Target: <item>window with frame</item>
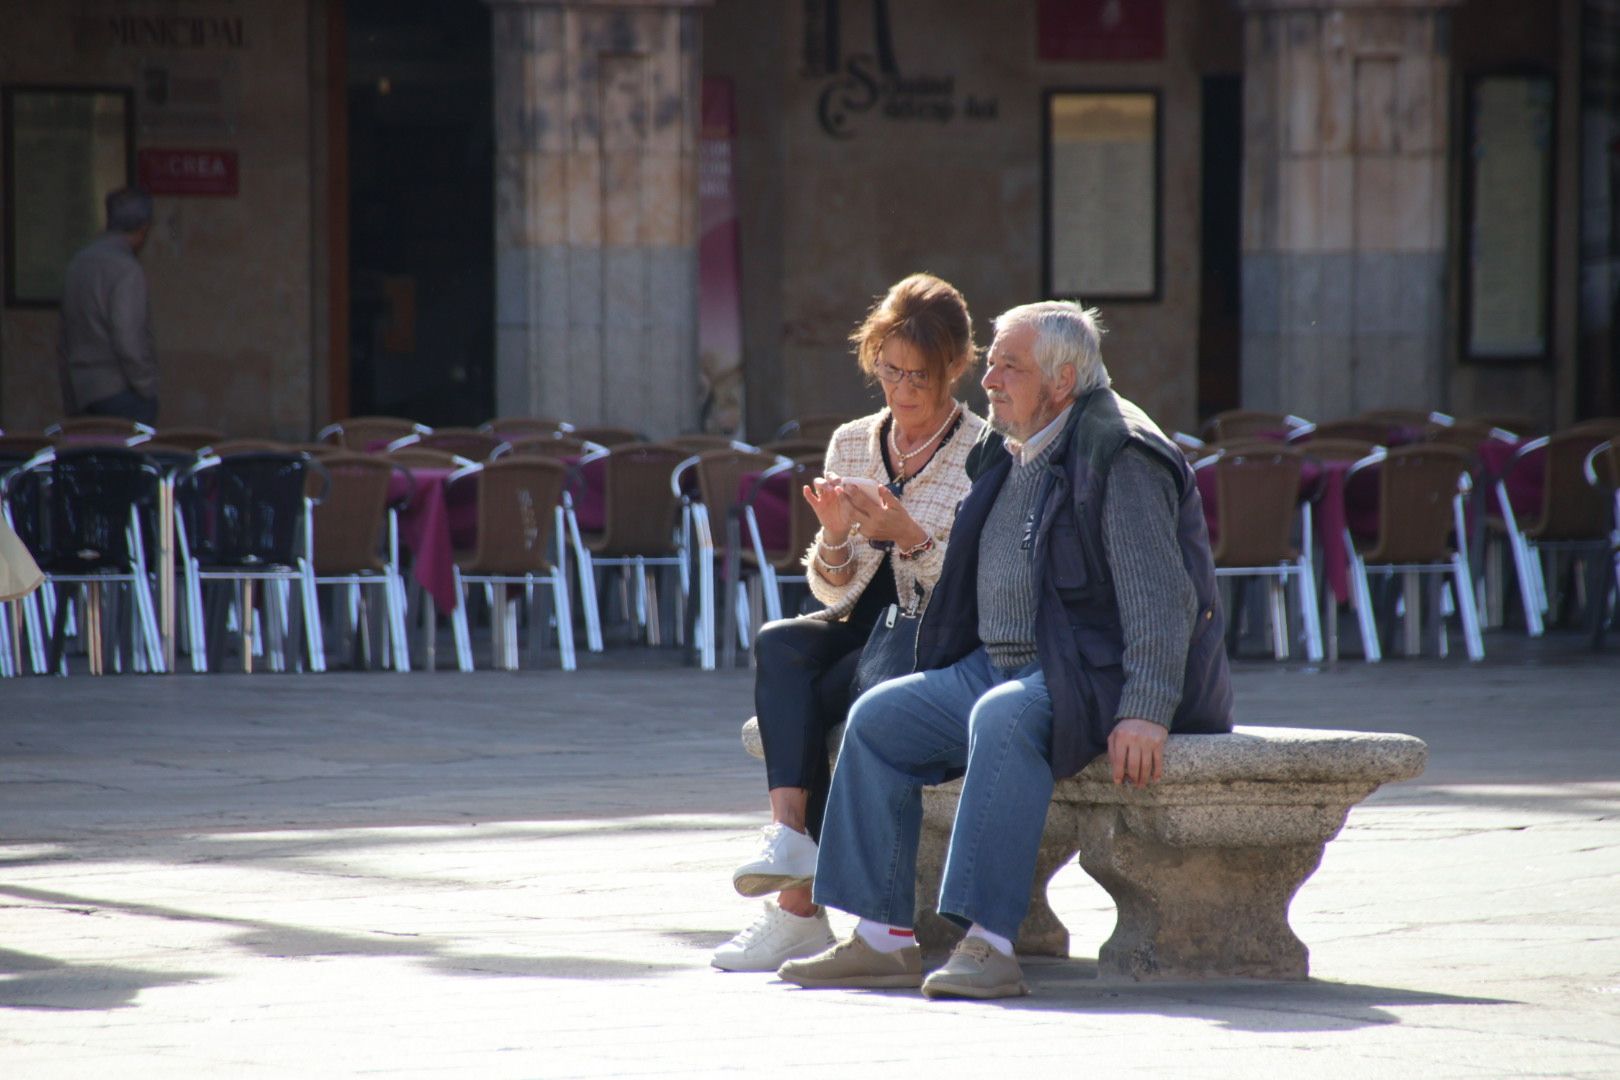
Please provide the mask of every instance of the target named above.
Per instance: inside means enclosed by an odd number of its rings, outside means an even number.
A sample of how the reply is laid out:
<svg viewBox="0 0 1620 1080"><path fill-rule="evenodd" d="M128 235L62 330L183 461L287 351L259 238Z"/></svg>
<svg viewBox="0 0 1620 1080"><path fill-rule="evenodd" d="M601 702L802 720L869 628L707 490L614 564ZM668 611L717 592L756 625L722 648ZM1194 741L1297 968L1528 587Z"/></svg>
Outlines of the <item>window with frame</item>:
<svg viewBox="0 0 1620 1080"><path fill-rule="evenodd" d="M124 87L9 86L0 98L4 127L6 304L18 307L50 307L60 303L63 275L72 254L104 228L104 196L131 183L133 168L133 93Z"/></svg>

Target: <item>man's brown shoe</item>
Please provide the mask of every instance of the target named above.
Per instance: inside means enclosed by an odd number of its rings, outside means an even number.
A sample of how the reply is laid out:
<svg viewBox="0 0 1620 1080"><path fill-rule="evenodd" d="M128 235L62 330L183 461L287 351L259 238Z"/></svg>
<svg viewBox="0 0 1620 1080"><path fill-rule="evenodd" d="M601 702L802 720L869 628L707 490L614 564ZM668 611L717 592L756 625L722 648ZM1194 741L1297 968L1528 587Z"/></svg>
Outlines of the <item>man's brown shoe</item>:
<svg viewBox="0 0 1620 1080"><path fill-rule="evenodd" d="M923 995L931 999L953 997L988 999L1027 995L1029 991L1016 958L1003 954L988 942L978 937L968 935L959 942L946 964L932 973L922 985Z"/></svg>
<svg viewBox="0 0 1620 1080"><path fill-rule="evenodd" d="M892 953L883 953L871 947L857 934L852 934L849 939L815 956L782 964L777 973L781 979L808 988L915 988L922 984L921 951L915 944Z"/></svg>

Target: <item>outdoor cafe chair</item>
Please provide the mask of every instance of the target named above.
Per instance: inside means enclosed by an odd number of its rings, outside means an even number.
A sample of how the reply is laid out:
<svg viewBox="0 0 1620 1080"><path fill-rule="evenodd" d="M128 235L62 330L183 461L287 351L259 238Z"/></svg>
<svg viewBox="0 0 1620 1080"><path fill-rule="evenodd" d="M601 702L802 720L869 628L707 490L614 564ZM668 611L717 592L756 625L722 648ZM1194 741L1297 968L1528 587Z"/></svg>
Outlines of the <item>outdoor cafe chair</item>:
<svg viewBox="0 0 1620 1080"><path fill-rule="evenodd" d="M820 475L824 458L828 447L828 442L801 438L787 438L764 443L758 448L763 451L775 454L781 457L804 461L812 458L816 459L816 475Z"/></svg>
<svg viewBox="0 0 1620 1080"><path fill-rule="evenodd" d="M160 504L161 470L155 461L133 449L102 446L62 446L45 450L0 479L0 496L8 521L34 557L46 579L43 587L25 602L35 671L66 674L65 640L70 612L86 649L90 673L101 674L106 668L106 644L114 646L115 665L123 670L164 671L165 665L147 558L147 538ZM114 596L111 642L104 633L104 603L107 586L122 586L129 599L124 605ZM48 650L41 648L44 623L50 623Z"/></svg>
<svg viewBox="0 0 1620 1080"><path fill-rule="evenodd" d="M1230 409L1218 413L1206 419L1200 431L1200 438L1206 442L1222 441L1234 438L1268 434L1278 438L1309 423L1299 417L1279 412L1241 409Z"/></svg>
<svg viewBox="0 0 1620 1080"><path fill-rule="evenodd" d="M1609 612L1612 603L1615 621L1620 621L1620 435L1598 445L1588 454L1584 464L1585 479L1593 489L1606 495L1610 506L1608 558L1592 558L1588 582L1589 623L1593 648L1600 648L1611 620Z"/></svg>
<svg viewBox="0 0 1620 1080"><path fill-rule="evenodd" d="M509 440L490 454L490 461L508 456L549 458L553 459L578 458L607 451L608 447L564 433L557 434L525 436Z"/></svg>
<svg viewBox="0 0 1620 1080"><path fill-rule="evenodd" d="M1382 408L1363 411L1357 415L1356 419L1389 425L1422 428L1430 424L1447 425L1455 423L1455 418L1448 414L1440 411L1409 408Z"/></svg>
<svg viewBox="0 0 1620 1080"><path fill-rule="evenodd" d="M819 442L825 450L835 431L850 420L842 415L829 415L823 414L788 420L775 432L774 439L799 438Z"/></svg>
<svg viewBox="0 0 1620 1080"><path fill-rule="evenodd" d="M75 416L60 419L44 429L44 434L55 442L72 442L79 439L110 438L130 438L153 435L156 431L151 425L118 417L106 416Z"/></svg>
<svg viewBox="0 0 1620 1080"><path fill-rule="evenodd" d="M541 584L550 586L562 670L575 671L576 663L568 586L557 543L562 515L561 504L567 469L559 462L536 458L511 458L467 466L451 477L448 487L471 483L477 488L477 536L475 550L457 556L454 572L458 601L452 615L459 667L464 673L474 670L465 586L482 583L494 588L491 615L494 667L515 671L519 665L517 600L508 596L509 586L522 586L529 600L529 629L532 648L538 645L546 625L540 606Z"/></svg>
<svg viewBox="0 0 1620 1080"><path fill-rule="evenodd" d="M200 456L227 456L248 453L291 453L300 451L290 444L277 439L256 437L239 437L226 439L200 447L197 451Z"/></svg>
<svg viewBox="0 0 1620 1080"><path fill-rule="evenodd" d="M151 441L158 442L171 446L182 447L195 451L225 441L226 435L217 429L202 427L165 427L159 429L150 437Z"/></svg>
<svg viewBox="0 0 1620 1080"><path fill-rule="evenodd" d="M457 470L476 463L475 460L444 449L408 445L399 448L389 450L383 455L386 459L407 469L422 468L443 468Z"/></svg>
<svg viewBox="0 0 1620 1080"><path fill-rule="evenodd" d="M1471 486L1468 453L1455 447L1420 443L1378 451L1352 466L1346 482L1369 469L1378 469L1378 533L1359 542L1346 528L1352 587L1366 661L1380 662L1382 654L1368 575L1369 566L1390 574L1403 574L1409 649L1416 645L1420 595L1417 586L1419 575L1450 575L1469 659L1482 661L1484 653L1473 580L1467 557L1464 502ZM1442 597L1436 596L1431 606L1442 655L1445 651Z"/></svg>
<svg viewBox="0 0 1620 1080"><path fill-rule="evenodd" d="M1483 424L1499 429L1520 437L1533 437L1547 432L1547 425L1526 414L1490 413L1458 418L1458 423L1465 422Z"/></svg>
<svg viewBox="0 0 1620 1080"><path fill-rule="evenodd" d="M822 453L818 451L804 458L796 459L783 456L756 478L744 494L740 507L748 545L742 555L758 573L751 579L750 601L751 612L762 607L762 617L753 623L755 637L762 622L784 618L782 584L809 585L802 562L820 527L819 520L801 493L801 489L821 473ZM785 544L769 545L757 513L760 499L768 490L784 487L787 495Z"/></svg>
<svg viewBox="0 0 1620 1080"><path fill-rule="evenodd" d="M604 425L596 426L576 426L569 434L576 438L581 439L611 448L627 444L649 441L644 433L627 427Z"/></svg>
<svg viewBox="0 0 1620 1080"><path fill-rule="evenodd" d="M364 452L383 446L407 435L430 433L433 429L426 425L401 417L375 416L349 417L328 425L317 432L316 441L338 443L351 449Z"/></svg>
<svg viewBox="0 0 1620 1080"><path fill-rule="evenodd" d="M1262 578L1267 585L1273 654L1279 660L1288 658L1290 650L1286 588L1291 581L1296 588L1307 659L1320 663L1324 654L1316 600L1316 581L1311 555L1311 516L1309 503L1299 498L1304 457L1298 450L1275 443L1251 442L1223 447L1196 463L1195 472L1211 471L1214 480L1216 524L1212 553L1218 578ZM1230 633L1237 634L1238 604L1234 604ZM1293 542L1297 522L1300 542Z"/></svg>
<svg viewBox="0 0 1620 1080"><path fill-rule="evenodd" d="M698 578L697 627L700 664L706 671L715 667L718 614L725 625L719 639L724 642L728 664L733 654L733 630L745 644L750 639L745 597L740 589L742 529L737 509L739 489L745 474L764 472L777 462L774 454L729 448L700 452L678 465L672 478L673 491L688 492L687 475L694 479L696 499L688 498L689 544L697 563ZM726 557L724 606L715 605L715 560L722 551Z"/></svg>
<svg viewBox="0 0 1620 1080"><path fill-rule="evenodd" d="M496 435L508 441L518 438L536 435L566 434L574 429L574 425L565 421L549 418L521 416L492 418L479 425L478 430Z"/></svg>
<svg viewBox="0 0 1620 1080"><path fill-rule="evenodd" d="M1300 448L1311 458L1322 460L1358 461L1379 449L1379 445L1369 440L1341 438L1312 439L1309 443L1301 444Z"/></svg>
<svg viewBox="0 0 1620 1080"><path fill-rule="evenodd" d="M1455 446L1473 453L1480 445L1491 441L1510 442L1514 439L1513 433L1478 420L1464 419L1448 424L1431 423L1424 428L1424 441Z"/></svg>
<svg viewBox="0 0 1620 1080"><path fill-rule="evenodd" d="M252 672L255 654L267 655L272 670L281 671L289 667L288 644L298 633L288 614L298 612L305 641L309 671L324 671L324 648L310 560L312 508L324 498L327 482L325 467L305 452L248 451L202 457L175 480L175 502L182 525L180 550L193 631L191 650L207 670L210 659L221 658L226 622L234 616L239 633L242 671ZM232 586L229 590L208 589L210 582ZM256 593L263 586L262 620Z"/></svg>
<svg viewBox="0 0 1620 1080"><path fill-rule="evenodd" d="M356 639L362 663L369 666L372 653L369 613L364 594L368 588L382 591L388 659L396 672L410 671L409 644L406 629L406 591L400 568L397 507L389 502L390 487L397 472L406 486L401 503L408 502L415 485L408 469L389 457L341 451L319 455L329 483L324 497L314 508L311 528L313 581L318 595L320 586L344 587L331 604L334 622L341 621L347 638Z"/></svg>
<svg viewBox="0 0 1620 1080"><path fill-rule="evenodd" d="M754 450L758 448L725 435L705 433L691 433L675 436L665 441L667 445L673 446L683 450L689 455L711 450L732 448Z"/></svg>
<svg viewBox="0 0 1620 1080"><path fill-rule="evenodd" d="M54 445L49 437L42 435L10 433L0 435L0 472L8 470L29 460L42 451Z"/></svg>
<svg viewBox="0 0 1620 1080"><path fill-rule="evenodd" d="M1296 428L1289 433L1287 440L1290 444L1314 444L1318 438L1351 439L1387 446L1410 426L1399 422L1353 418L1306 425Z"/></svg>
<svg viewBox="0 0 1620 1080"><path fill-rule="evenodd" d="M671 473L689 454L667 442L623 445L602 458L603 496L602 531L585 537L579 553L582 589L590 593L581 599L599 610L594 569L608 567L620 569L626 608L633 602L634 624L653 646L660 643L662 622L657 570L674 569L676 588L669 590L678 641L689 593L689 564L682 542L679 498L668 483Z"/></svg>
<svg viewBox="0 0 1620 1080"><path fill-rule="evenodd" d="M1549 556L1556 565L1559 554L1572 555L1572 561L1595 556L1611 526L1610 509L1604 497L1587 482L1585 467L1588 454L1611 435L1620 434L1620 419L1602 418L1581 423L1522 443L1495 483L1497 525L1506 535L1515 566L1528 634L1534 638L1544 633L1545 617L1552 609L1543 562ZM1532 467L1539 458L1541 505L1531 520L1521 522L1509 496L1512 475Z"/></svg>
<svg viewBox="0 0 1620 1080"><path fill-rule="evenodd" d="M413 433L402 437L388 444L387 449L390 453L410 447L448 451L471 461L487 460L505 441L496 435L470 428L437 428L427 434Z"/></svg>
<svg viewBox="0 0 1620 1080"><path fill-rule="evenodd" d="M490 461L533 458L559 461L568 468L568 479L563 499L564 533L567 542L574 550L581 592L580 603L587 633L587 649L592 652L602 652L603 644L594 577L590 569L590 557L578 518L578 508L588 502L597 508L604 497L602 491L593 489L592 482L599 488L603 482L593 467L605 461L610 453L609 447L564 433L519 438L503 444L490 455ZM592 520L590 532L598 532L599 520Z"/></svg>

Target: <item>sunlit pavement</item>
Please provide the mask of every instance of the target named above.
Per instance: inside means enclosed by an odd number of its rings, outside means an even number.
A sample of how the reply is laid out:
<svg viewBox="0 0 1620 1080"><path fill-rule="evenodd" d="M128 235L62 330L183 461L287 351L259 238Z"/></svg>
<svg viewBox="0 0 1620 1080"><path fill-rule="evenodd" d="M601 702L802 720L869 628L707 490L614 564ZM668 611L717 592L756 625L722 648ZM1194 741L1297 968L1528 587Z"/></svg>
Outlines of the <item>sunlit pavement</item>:
<svg viewBox="0 0 1620 1080"><path fill-rule="evenodd" d="M1620 651L1592 654L1572 635L1529 646L1500 632L1487 638L1492 660L1345 662L1330 671L1244 660L1237 672L1240 722L1405 731L1430 742L1429 772L1360 806L1294 903L1293 926L1312 949L1309 983L1099 985L1092 958L1113 924L1110 899L1075 866L1053 884L1053 905L1072 931L1072 960L1027 963L1034 996L1007 1004L930 1003L911 992L801 991L764 976L710 970L708 953L757 913L728 883L765 819L762 769L739 748L738 726L752 711L751 673L690 671L671 656L613 651L576 673L38 678L0 682L0 1077L699 1076L800 1073L818 1077L1322 1076L1379 1077L1620 1076Z"/></svg>

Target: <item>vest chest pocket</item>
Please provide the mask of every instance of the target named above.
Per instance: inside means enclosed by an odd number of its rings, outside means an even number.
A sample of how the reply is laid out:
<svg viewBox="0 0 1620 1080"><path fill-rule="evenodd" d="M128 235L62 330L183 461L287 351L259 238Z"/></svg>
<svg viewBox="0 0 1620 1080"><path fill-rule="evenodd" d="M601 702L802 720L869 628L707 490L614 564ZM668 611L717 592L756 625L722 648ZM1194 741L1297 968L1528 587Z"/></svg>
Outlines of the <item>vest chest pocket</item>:
<svg viewBox="0 0 1620 1080"><path fill-rule="evenodd" d="M1061 515L1053 524L1047 536L1047 563L1053 585L1064 600L1077 598L1086 590L1090 582L1080 536L1072 521Z"/></svg>

